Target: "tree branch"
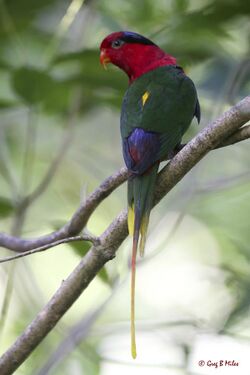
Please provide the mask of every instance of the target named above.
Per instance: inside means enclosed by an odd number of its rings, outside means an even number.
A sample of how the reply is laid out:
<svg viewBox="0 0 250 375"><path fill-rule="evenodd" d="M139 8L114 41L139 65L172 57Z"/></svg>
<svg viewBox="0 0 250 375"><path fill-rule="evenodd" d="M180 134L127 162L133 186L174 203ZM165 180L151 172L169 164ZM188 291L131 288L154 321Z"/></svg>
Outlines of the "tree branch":
<svg viewBox="0 0 250 375"><path fill-rule="evenodd" d="M127 213L124 209L110 225L100 237L100 245L92 247L75 269L62 284L53 297L26 329L17 339L15 343L4 353L0 360L0 371L1 375L8 375L13 373L53 328L60 319L87 287L106 262L112 259L115 255L116 251L128 234L127 225ZM204 129L179 152L160 173L157 183L155 198L155 203L159 202L167 192L171 190L209 151L216 147L235 132L240 127L250 119L250 95L226 112L218 119ZM123 169L123 173L118 173L119 181L124 181L127 172ZM107 194L110 188L108 180L105 193L101 193L102 189L98 195Z"/></svg>

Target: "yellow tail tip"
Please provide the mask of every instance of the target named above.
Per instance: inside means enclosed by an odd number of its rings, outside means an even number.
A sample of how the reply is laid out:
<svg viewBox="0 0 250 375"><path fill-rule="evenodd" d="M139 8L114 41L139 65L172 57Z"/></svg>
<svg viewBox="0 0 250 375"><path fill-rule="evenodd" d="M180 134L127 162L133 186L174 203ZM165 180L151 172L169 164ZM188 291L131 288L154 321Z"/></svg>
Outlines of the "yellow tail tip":
<svg viewBox="0 0 250 375"><path fill-rule="evenodd" d="M131 350L131 354L133 359L136 359L137 356L136 347L135 343L132 343Z"/></svg>

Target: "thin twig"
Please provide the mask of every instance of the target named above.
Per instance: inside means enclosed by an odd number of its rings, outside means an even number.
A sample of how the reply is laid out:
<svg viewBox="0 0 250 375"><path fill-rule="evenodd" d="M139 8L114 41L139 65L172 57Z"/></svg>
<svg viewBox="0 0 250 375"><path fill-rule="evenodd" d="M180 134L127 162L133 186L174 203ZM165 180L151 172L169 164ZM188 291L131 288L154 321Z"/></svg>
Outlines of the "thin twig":
<svg viewBox="0 0 250 375"><path fill-rule="evenodd" d="M1 259L0 257L0 263L3 263L11 261L20 258L40 252L46 251L47 250L53 247L55 247L62 244L66 244L71 242L82 241L87 241L91 242L96 246L97 246L99 242L98 237L95 237L87 234L83 234L83 235L65 238L37 248L17 254L18 255L3 258Z"/></svg>
<svg viewBox="0 0 250 375"><path fill-rule="evenodd" d="M51 163L47 171L42 179L34 191L24 198L23 203L23 205L29 205L32 203L45 192L47 188L50 184L56 173L58 169L61 164L64 157L68 149L73 137L72 131L70 129L66 134L61 144L57 154L54 159Z"/></svg>
<svg viewBox="0 0 250 375"><path fill-rule="evenodd" d="M7 281L4 292L2 297L3 299L0 312L0 336L2 336L5 325L7 318L10 305L12 296L13 287L14 283L14 278L16 269L16 265L13 261L13 263L9 264L7 269L5 270L7 277Z"/></svg>
<svg viewBox="0 0 250 375"><path fill-rule="evenodd" d="M246 56L238 65L235 74L231 83L231 84L228 89L227 96L225 97L225 101L230 103L231 105L235 104L235 99L240 90L242 83L246 82L247 80L247 75L249 71L250 67L250 58Z"/></svg>
<svg viewBox="0 0 250 375"><path fill-rule="evenodd" d="M210 183L207 183L205 187L200 187L195 190L195 194L198 195L213 193L216 191L220 191L226 189L231 189L240 184L247 182L249 182L250 174L250 170L225 178L222 178L214 181Z"/></svg>
<svg viewBox="0 0 250 375"><path fill-rule="evenodd" d="M49 59L50 59L59 45L63 37L68 31L70 27L74 21L80 10L84 4L85 0L72 0L67 9L59 24L53 37L46 50L45 49L45 53Z"/></svg>
<svg viewBox="0 0 250 375"><path fill-rule="evenodd" d="M27 122L25 132L25 139L24 143L25 143L22 167L21 176L21 191L26 192L30 186L33 176L35 156L35 146L37 135L37 123L35 123L36 117L36 111L34 107L29 107L27 115Z"/></svg>
<svg viewBox="0 0 250 375"><path fill-rule="evenodd" d="M138 260L138 264L144 264L151 260L153 258L159 255L159 252L160 254L162 250L167 248L171 242L183 221L186 215L186 209L183 209L178 215L171 228L167 236L164 240L164 246L158 246L156 250L154 251L148 256L144 258L142 258Z"/></svg>
<svg viewBox="0 0 250 375"><path fill-rule="evenodd" d="M1 141L0 154L0 172L3 177L7 183L9 187L10 193L11 191L12 200L15 201L18 199L18 186L15 175L14 170L9 153L9 151L6 146L5 137L5 136L2 125L0 128L0 137Z"/></svg>

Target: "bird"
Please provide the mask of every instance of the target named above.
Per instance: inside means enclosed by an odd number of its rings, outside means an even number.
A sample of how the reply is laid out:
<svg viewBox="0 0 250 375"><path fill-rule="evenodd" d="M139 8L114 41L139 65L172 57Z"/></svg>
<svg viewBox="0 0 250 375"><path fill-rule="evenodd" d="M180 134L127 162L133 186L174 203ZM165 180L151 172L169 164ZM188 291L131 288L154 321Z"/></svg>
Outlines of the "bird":
<svg viewBox="0 0 250 375"><path fill-rule="evenodd" d="M104 68L110 63L124 71L128 77L128 87L123 98L121 109L120 123L123 157L129 173L127 193L128 205L128 230L133 239L131 263L131 310L130 314L131 326L131 353L133 358L137 357L135 330L135 283L137 250L143 257L150 214L154 200L154 193L157 177L160 162L167 159L180 146L182 137L195 116L199 124L201 113L197 93L194 83L177 63L176 58L167 53L151 40L135 32L129 31L118 31L110 34L104 38L100 45L100 61Z"/></svg>

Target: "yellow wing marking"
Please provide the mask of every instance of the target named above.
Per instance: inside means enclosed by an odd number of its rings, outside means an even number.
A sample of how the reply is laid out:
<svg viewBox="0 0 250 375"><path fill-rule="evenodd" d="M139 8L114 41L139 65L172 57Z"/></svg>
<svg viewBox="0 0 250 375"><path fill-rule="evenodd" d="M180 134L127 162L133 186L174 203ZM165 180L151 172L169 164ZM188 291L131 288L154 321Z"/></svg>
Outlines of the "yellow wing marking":
<svg viewBox="0 0 250 375"><path fill-rule="evenodd" d="M143 94L142 98L142 102L143 106L144 106L150 95L151 94L147 91Z"/></svg>

